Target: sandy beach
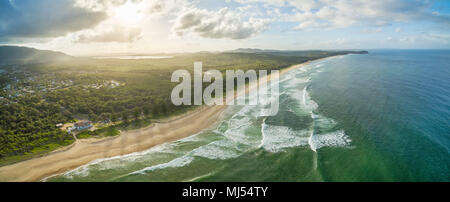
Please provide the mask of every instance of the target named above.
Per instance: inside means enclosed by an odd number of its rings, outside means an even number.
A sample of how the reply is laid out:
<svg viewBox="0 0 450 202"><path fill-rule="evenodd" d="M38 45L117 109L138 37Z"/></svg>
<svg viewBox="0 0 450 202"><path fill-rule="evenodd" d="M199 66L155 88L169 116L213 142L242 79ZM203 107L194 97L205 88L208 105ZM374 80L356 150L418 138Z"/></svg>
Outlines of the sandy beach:
<svg viewBox="0 0 450 202"><path fill-rule="evenodd" d="M31 181L38 181L53 175L60 174L88 163L96 159L105 158L133 153L143 151L160 144L181 139L198 133L215 126L221 118L222 113L226 108L225 104L218 106L204 106L198 109L179 116L173 117L168 119L141 129L122 132L120 136L102 139L94 139L78 140L69 147L53 152L45 156L24 161L11 165L0 167L0 181L26 182ZM286 68L280 71L280 76L294 69L299 68L308 63L304 63ZM254 89L258 85L251 85L244 91L238 92L237 96ZM271 79L269 74L269 80Z"/></svg>

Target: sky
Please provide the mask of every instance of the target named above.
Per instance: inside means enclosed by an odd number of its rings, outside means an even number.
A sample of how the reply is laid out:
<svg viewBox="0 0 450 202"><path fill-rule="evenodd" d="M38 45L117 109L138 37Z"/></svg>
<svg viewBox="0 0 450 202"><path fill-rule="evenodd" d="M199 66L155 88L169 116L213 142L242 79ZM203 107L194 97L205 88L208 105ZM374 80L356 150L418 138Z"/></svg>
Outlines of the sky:
<svg viewBox="0 0 450 202"><path fill-rule="evenodd" d="M264 0L38 0L0 0L0 44L32 47L42 49L60 51L76 56L84 56L118 54L137 54L208 51L220 51L245 48L289 50L332 49L450 49L450 1L446 0Z"/></svg>

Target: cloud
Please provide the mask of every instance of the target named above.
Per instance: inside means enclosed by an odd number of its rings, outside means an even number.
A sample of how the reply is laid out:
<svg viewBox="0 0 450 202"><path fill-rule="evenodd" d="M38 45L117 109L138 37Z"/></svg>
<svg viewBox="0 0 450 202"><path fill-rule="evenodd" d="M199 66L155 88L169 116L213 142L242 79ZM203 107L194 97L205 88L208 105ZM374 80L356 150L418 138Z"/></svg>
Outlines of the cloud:
<svg viewBox="0 0 450 202"><path fill-rule="evenodd" d="M83 33L77 36L75 42L84 43L90 43L95 42L99 43L112 42L129 43L133 42L142 38L142 32L140 28L126 28L116 25L118 26L114 26L110 29L103 30L98 32L95 32Z"/></svg>
<svg viewBox="0 0 450 202"><path fill-rule="evenodd" d="M173 30L179 37L191 33L193 33L205 38L211 38L218 39L222 38L233 39L243 39L248 38L264 31L268 28L268 23L271 21L267 19L260 19L251 17L245 20L241 13L231 11L227 8L223 8L216 12L203 9L191 8L186 10L176 18Z"/></svg>
<svg viewBox="0 0 450 202"><path fill-rule="evenodd" d="M406 36L399 39L400 42L412 43L415 43L417 39L417 37L415 36Z"/></svg>
<svg viewBox="0 0 450 202"><path fill-rule="evenodd" d="M100 23L107 17L105 13L87 10L87 9L75 6L73 0L41 0L37 1L33 0L0 0L0 41L9 41L15 38L33 38L38 37L42 38L63 36L68 33L93 27Z"/></svg>
<svg viewBox="0 0 450 202"><path fill-rule="evenodd" d="M92 11L98 11L96 12L102 11L100 12L105 12L111 8L113 8L124 4L130 0L74 0L75 6L88 9Z"/></svg>
<svg viewBox="0 0 450 202"><path fill-rule="evenodd" d="M96 27L92 29L86 30L73 34L72 41L79 43L107 43L111 42L126 43L131 43L143 38L143 25L152 18L166 17L172 14L179 13L179 10L185 6L187 1L185 0L76 0L76 5L93 11L97 11L106 12L108 15L108 19L104 21Z"/></svg>
<svg viewBox="0 0 450 202"><path fill-rule="evenodd" d="M430 21L441 23L448 23L449 18L445 16L439 16L430 12L431 3L428 1L382 0L375 1L367 0L339 0L331 2L328 0L322 0L311 3L308 7L302 6L296 6L295 0L289 3L295 6L299 11L293 16L292 20L300 23L295 29L318 28L341 28L350 26L355 24L359 24L371 26L380 26L387 25L393 22Z"/></svg>
<svg viewBox="0 0 450 202"><path fill-rule="evenodd" d="M187 7L192 5L192 3L187 1L188 0L140 0L142 1L145 8L145 12L150 15L166 16L179 13L183 9Z"/></svg>
<svg viewBox="0 0 450 202"><path fill-rule="evenodd" d="M102 11L107 12L115 8L122 6L126 4L135 4L140 6L140 11L147 15L159 15L164 16L172 14L174 11L178 11L187 6L192 4L187 0L75 0L77 6L81 7L86 8L93 11Z"/></svg>
<svg viewBox="0 0 450 202"><path fill-rule="evenodd" d="M362 31L362 33L368 34L379 33L383 31L384 30L380 27L375 27L373 28L364 28Z"/></svg>
<svg viewBox="0 0 450 202"><path fill-rule="evenodd" d="M74 0L74 4L75 6L91 10L91 11L104 12L110 9L124 4L130 0Z"/></svg>
<svg viewBox="0 0 450 202"><path fill-rule="evenodd" d="M166 17L178 14L187 4L187 0L76 0L76 5L93 11L99 11L108 13L108 18L96 27L91 29L78 32L72 35L72 42L81 43L107 43L111 42L122 43L131 43L141 39L143 37L145 28L144 25L149 21Z"/></svg>
<svg viewBox="0 0 450 202"><path fill-rule="evenodd" d="M267 6L283 7L285 8L290 7L294 10L289 13L284 13L288 15L279 20L289 21L299 23L293 28L299 30L321 28L328 28L328 29L348 27L354 25L381 26L388 25L394 22L411 22L422 21L443 24L447 26L450 24L450 16L441 14L437 12L431 12L433 1L409 0L319 0L251 0L251 2L260 2ZM234 0L240 3L241 0Z"/></svg>
<svg viewBox="0 0 450 202"><path fill-rule="evenodd" d="M276 6L280 7L285 5L286 4L286 0L234 0L234 1L242 4L255 3L262 3L267 6ZM228 0L226 1L230 1L232 0Z"/></svg>
<svg viewBox="0 0 450 202"><path fill-rule="evenodd" d="M77 38L71 41L84 43L93 42L132 42L138 40L142 35L140 28L123 26L119 29L116 25L119 19L115 18L117 8L128 3L137 4L144 20L147 17L164 17L172 14L176 14L189 3L185 0L38 0L0 0L0 42L24 41L31 39L35 41L45 38L52 38L64 36L71 34Z"/></svg>
<svg viewBox="0 0 450 202"><path fill-rule="evenodd" d="M428 40L443 44L450 44L450 34L446 34L438 33L439 34L433 33L428 33L423 37L427 40Z"/></svg>

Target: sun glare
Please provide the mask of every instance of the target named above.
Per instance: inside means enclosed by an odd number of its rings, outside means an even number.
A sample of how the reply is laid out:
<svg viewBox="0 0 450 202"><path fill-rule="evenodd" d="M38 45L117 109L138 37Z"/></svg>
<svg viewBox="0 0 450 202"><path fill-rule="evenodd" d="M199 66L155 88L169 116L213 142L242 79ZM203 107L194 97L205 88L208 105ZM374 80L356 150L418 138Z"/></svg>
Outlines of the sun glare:
<svg viewBox="0 0 450 202"><path fill-rule="evenodd" d="M140 5L135 3L128 3L124 5L117 8L116 9L114 13L114 17L122 24L129 26L135 26L139 24L143 16L140 9Z"/></svg>

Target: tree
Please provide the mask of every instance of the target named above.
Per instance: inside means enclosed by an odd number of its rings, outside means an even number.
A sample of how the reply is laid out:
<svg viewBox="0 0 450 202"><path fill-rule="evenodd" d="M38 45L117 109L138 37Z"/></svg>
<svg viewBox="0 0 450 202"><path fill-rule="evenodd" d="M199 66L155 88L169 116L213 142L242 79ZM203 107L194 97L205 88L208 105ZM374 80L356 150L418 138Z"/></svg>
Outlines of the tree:
<svg viewBox="0 0 450 202"><path fill-rule="evenodd" d="M109 122L111 119L111 114L109 113L102 113L99 117L100 121L102 121Z"/></svg>
<svg viewBox="0 0 450 202"><path fill-rule="evenodd" d="M166 115L168 114L168 108L166 104L167 103L162 102L160 105L161 107L162 113Z"/></svg>
<svg viewBox="0 0 450 202"><path fill-rule="evenodd" d="M152 114L154 115L158 115L159 113L158 107L154 107L152 110Z"/></svg>
<svg viewBox="0 0 450 202"><path fill-rule="evenodd" d="M123 123L128 124L128 118L129 120L128 113L127 112L123 112L122 115L122 119Z"/></svg>
<svg viewBox="0 0 450 202"><path fill-rule="evenodd" d="M146 106L145 108L144 106L143 112L145 117L148 117L150 113L150 110L148 106Z"/></svg>
<svg viewBox="0 0 450 202"><path fill-rule="evenodd" d="M97 121L99 118L96 114L91 111L90 110L88 117L89 115L89 119L93 121Z"/></svg>
<svg viewBox="0 0 450 202"><path fill-rule="evenodd" d="M111 120L112 122L116 122L118 119L118 115L115 113L114 112L111 116Z"/></svg>
<svg viewBox="0 0 450 202"><path fill-rule="evenodd" d="M134 119L137 120L139 119L141 113L139 109L137 107L134 111Z"/></svg>

